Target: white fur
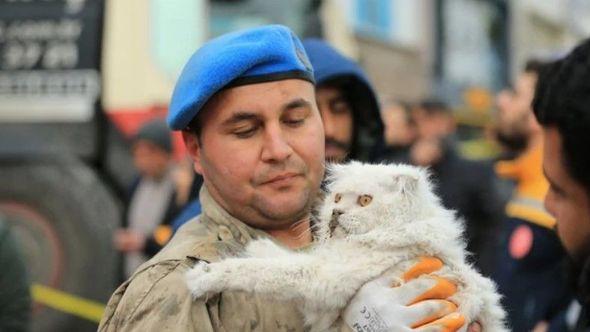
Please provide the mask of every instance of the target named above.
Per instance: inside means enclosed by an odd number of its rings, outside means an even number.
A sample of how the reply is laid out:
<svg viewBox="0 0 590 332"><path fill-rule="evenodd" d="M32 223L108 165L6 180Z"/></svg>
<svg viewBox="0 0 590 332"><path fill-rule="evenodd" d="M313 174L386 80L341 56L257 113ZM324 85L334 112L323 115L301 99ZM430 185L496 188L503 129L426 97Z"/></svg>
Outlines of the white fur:
<svg viewBox="0 0 590 332"><path fill-rule="evenodd" d="M323 331L334 327L341 311L362 285L386 272L402 277L408 260L426 255L440 258L446 266L437 274L458 282L458 292L450 299L459 304L459 309L469 321L478 320L483 326L484 332L507 331L504 325L504 312L499 303L500 298L492 282L475 271L466 261L465 241L462 237L463 224L455 218L454 212L444 209L433 192L425 170L407 165L372 165L354 162L344 165L332 165L329 170L328 191L319 212L314 247L306 252L294 252L281 247L267 239L253 241L247 246L244 258L227 258L212 264L200 263L187 273L188 286L195 297L227 290L252 292L299 303L307 324L314 331ZM358 203L360 195L371 195L372 201L364 207ZM333 220L334 210L339 210L343 213ZM337 193L341 198L338 203L334 202Z"/></svg>

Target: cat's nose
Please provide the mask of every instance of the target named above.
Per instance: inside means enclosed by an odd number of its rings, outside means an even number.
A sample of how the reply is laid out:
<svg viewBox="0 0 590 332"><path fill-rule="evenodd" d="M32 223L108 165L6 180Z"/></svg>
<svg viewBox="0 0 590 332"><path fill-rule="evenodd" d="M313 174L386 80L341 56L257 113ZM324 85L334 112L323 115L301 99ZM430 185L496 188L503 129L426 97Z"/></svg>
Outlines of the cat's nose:
<svg viewBox="0 0 590 332"><path fill-rule="evenodd" d="M340 210L335 209L334 211L333 209L332 215L333 217L337 217L343 214L344 212Z"/></svg>

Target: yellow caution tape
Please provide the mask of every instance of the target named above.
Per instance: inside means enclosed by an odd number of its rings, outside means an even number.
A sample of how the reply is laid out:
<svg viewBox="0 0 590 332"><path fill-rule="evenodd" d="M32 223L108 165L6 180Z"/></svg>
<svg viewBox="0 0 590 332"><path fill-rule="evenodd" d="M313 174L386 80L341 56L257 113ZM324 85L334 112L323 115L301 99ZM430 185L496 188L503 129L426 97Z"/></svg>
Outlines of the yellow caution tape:
<svg viewBox="0 0 590 332"><path fill-rule="evenodd" d="M104 305L98 302L81 298L40 284L33 284L31 287L31 294L33 299L37 302L57 310L85 319L98 323L99 323L104 311Z"/></svg>

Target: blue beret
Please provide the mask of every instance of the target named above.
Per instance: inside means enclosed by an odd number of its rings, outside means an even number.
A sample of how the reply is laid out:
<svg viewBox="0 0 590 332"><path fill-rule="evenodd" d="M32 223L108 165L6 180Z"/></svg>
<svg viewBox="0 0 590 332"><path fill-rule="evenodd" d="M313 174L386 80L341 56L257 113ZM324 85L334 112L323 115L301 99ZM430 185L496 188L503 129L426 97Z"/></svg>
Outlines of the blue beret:
<svg viewBox="0 0 590 332"><path fill-rule="evenodd" d="M193 54L183 69L175 87L170 104L167 122L172 130L184 130L208 100L216 93L225 88L293 78L306 80L313 83L313 70L301 42L288 27L277 25L269 25L226 34L211 40L206 43Z"/></svg>

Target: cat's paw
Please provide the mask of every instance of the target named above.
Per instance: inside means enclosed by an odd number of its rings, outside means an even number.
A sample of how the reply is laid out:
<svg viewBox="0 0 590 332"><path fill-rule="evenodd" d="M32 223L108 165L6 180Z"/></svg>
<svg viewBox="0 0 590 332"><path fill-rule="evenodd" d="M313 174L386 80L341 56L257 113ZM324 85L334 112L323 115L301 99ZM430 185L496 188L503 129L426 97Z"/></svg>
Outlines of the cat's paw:
<svg viewBox="0 0 590 332"><path fill-rule="evenodd" d="M215 263L211 264L204 262L199 262L186 273L186 281L189 289L194 299L202 297L208 294L220 292L223 288L223 274L218 273L219 271L215 267Z"/></svg>

